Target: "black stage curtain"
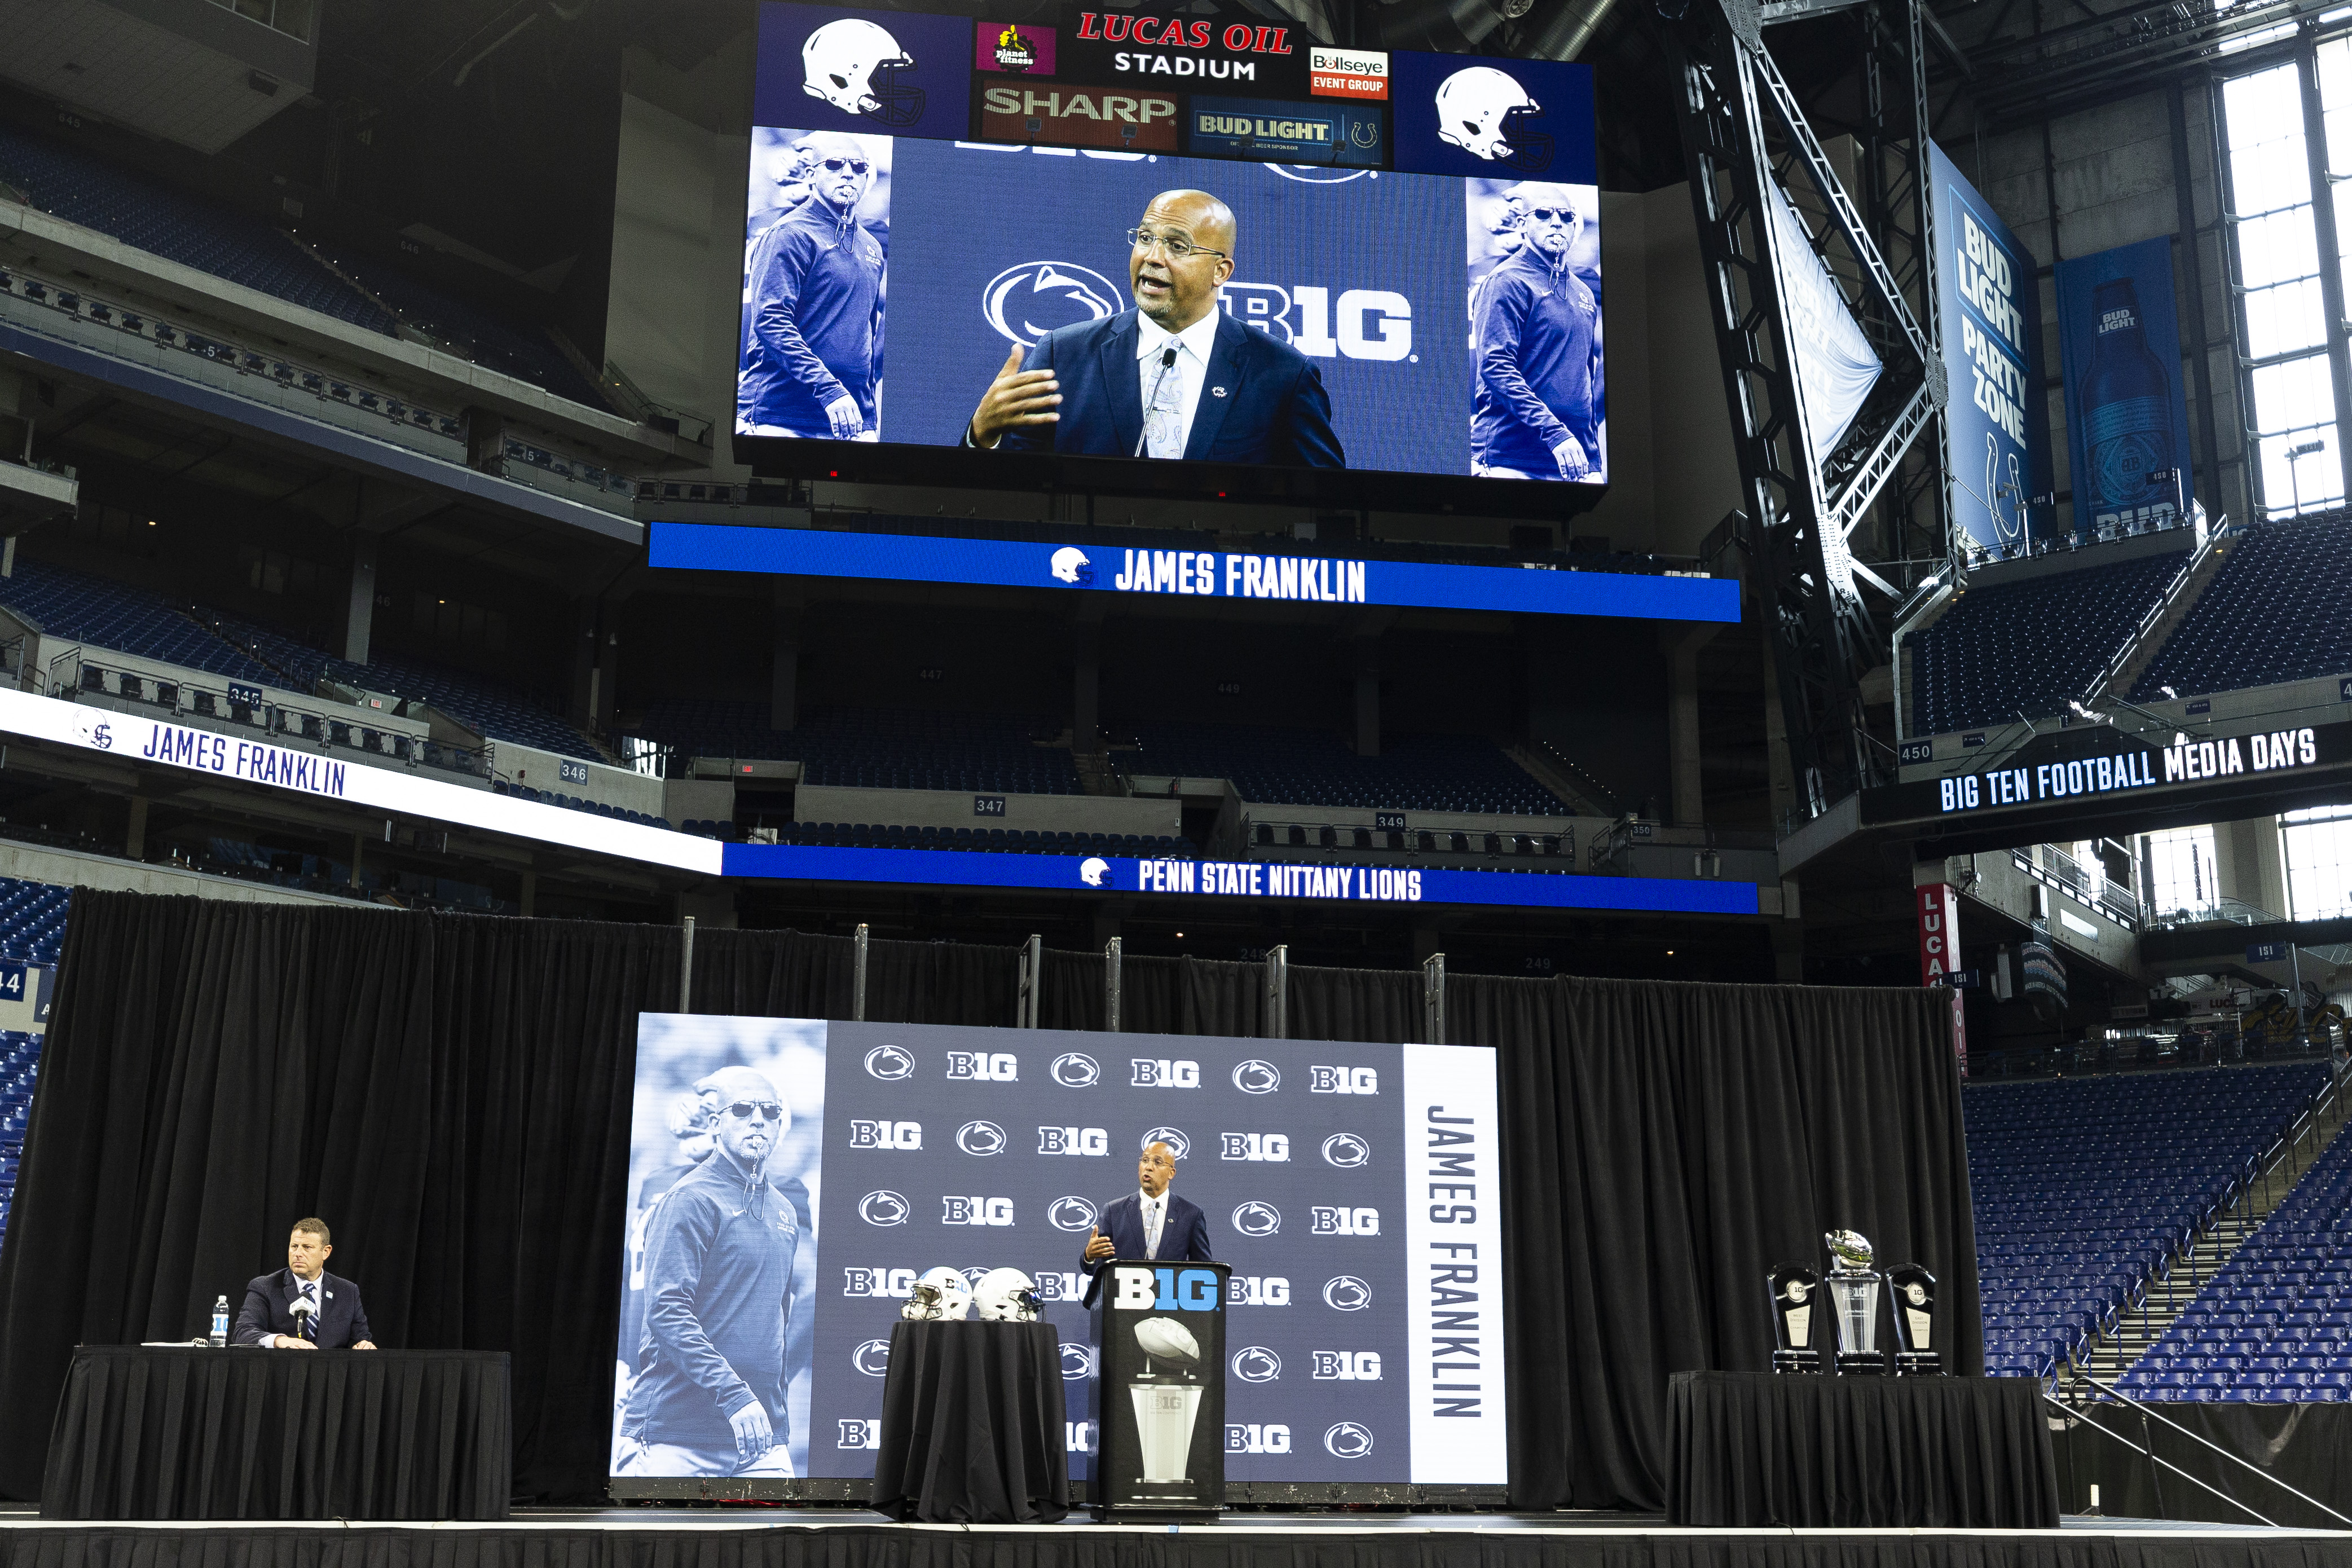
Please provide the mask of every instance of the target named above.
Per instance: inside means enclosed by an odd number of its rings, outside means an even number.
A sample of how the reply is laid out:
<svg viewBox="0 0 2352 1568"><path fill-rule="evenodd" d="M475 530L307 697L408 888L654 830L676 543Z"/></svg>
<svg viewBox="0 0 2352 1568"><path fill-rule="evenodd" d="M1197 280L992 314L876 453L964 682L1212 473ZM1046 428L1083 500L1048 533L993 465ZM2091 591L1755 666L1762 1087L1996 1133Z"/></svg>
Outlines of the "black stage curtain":
<svg viewBox="0 0 2352 1568"><path fill-rule="evenodd" d="M326 1213L386 1343L513 1352L517 1490L523 1497L592 1499L603 1490L636 1013L677 1006L676 929L242 904L77 892L15 1212L0 1258L0 1409L52 1411L72 1345L187 1336L216 1296L280 1262L289 1215ZM1818 1258L1824 1228L1860 1228L1887 1261L1917 1259L1942 1280L1958 1371L1980 1371L1980 1335L1958 1086L1938 999L1915 991L1452 977L1447 990L1452 1039L1498 1047L1505 1119L1516 1506L1661 1509L1665 1495L1667 1374L1685 1369L1759 1370L1769 1361L1763 1272L1781 1258ZM694 1011L841 1018L851 1012L850 940L783 931L698 931ZM1017 949L878 941L869 946L869 1019L1009 1025L1016 1003ZM1262 964L1131 956L1123 964L1123 1026L1129 1033L1258 1034ZM1412 1039L1420 1030L1419 975L1296 967L1289 974L1293 1037ZM1070 1028L1100 1022L1098 957L1048 954L1040 1022ZM46 1417L0 1429L0 1495L37 1496Z"/></svg>

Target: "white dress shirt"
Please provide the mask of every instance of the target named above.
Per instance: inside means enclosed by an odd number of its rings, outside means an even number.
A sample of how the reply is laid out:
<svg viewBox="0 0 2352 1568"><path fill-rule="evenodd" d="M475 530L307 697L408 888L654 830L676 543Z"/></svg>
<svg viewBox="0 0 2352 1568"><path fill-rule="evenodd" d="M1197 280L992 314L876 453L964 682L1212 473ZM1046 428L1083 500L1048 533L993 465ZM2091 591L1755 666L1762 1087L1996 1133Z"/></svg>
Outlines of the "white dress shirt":
<svg viewBox="0 0 2352 1568"><path fill-rule="evenodd" d="M1222 309L1213 308L1202 319L1172 335L1138 310L1139 405L1148 424L1155 382L1160 374L1160 362L1167 348L1172 345L1178 350L1176 363L1165 373L1173 381L1178 412L1176 448L1180 456L1187 444L1202 393L1214 339L1223 317Z"/></svg>
<svg viewBox="0 0 2352 1568"><path fill-rule="evenodd" d="M324 1272L314 1281L305 1280L295 1275L296 1295L299 1300L300 1287L306 1284L311 1286L311 1299L320 1310L319 1314L313 1316L314 1328L321 1321L325 1301ZM279 1335L273 1333L266 1336L263 1342L267 1348L288 1348L280 1343L281 1340L299 1341L300 1335Z"/></svg>
<svg viewBox="0 0 2352 1568"><path fill-rule="evenodd" d="M1145 1234L1147 1259L1156 1260L1163 1232L1168 1204L1168 1194L1164 1192L1157 1198L1139 1188L1141 1219Z"/></svg>

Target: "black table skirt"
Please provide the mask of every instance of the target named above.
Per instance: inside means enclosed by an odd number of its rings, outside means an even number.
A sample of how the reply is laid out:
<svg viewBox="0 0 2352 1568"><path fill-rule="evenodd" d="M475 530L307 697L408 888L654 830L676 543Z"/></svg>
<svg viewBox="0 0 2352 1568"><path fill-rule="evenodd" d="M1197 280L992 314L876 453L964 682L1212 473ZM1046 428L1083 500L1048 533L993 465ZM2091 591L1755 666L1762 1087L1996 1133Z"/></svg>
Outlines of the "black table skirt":
<svg viewBox="0 0 2352 1568"><path fill-rule="evenodd" d="M1935 1376L1908 1378L1696 1372L1671 1378L1667 1521L1674 1526L2054 1529L2059 1525L2059 1492L2038 1381Z"/></svg>
<svg viewBox="0 0 2352 1568"><path fill-rule="evenodd" d="M101 1346L78 1349L57 1412L40 1501L43 1518L82 1520L488 1520L507 1518L512 1485L508 1354L469 1352L321 1352Z"/></svg>
<svg viewBox="0 0 2352 1568"><path fill-rule="evenodd" d="M1052 1324L974 1321L901 1322L893 1328L873 1493L873 1508L897 1519L963 1523L1033 1523L1060 1521L1069 1512L1066 1411L1058 1335Z"/></svg>

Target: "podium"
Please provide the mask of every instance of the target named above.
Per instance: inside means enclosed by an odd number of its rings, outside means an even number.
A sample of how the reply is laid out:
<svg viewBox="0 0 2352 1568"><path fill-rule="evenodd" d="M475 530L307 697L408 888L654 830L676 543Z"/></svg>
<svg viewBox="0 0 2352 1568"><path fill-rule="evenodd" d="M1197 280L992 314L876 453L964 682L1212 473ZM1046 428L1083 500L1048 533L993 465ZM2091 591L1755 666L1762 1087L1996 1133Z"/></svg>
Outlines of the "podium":
<svg viewBox="0 0 2352 1568"><path fill-rule="evenodd" d="M1206 1518L1223 1511L1224 1489L1224 1330L1229 1268L1218 1263L1115 1260L1104 1264L1092 1313L1096 1353L1088 1384L1088 1413L1097 1433L1090 1494L1096 1521L1143 1516Z"/></svg>

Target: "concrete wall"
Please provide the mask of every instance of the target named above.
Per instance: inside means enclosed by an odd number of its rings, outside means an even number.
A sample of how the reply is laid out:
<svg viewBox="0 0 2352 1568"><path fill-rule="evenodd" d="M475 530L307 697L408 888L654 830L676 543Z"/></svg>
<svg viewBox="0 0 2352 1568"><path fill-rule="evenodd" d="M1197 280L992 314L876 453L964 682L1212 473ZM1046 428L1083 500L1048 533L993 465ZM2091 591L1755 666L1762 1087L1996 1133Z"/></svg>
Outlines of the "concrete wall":
<svg viewBox="0 0 2352 1568"><path fill-rule="evenodd" d="M803 823L859 824L1098 833L1161 837L1181 832L1181 801L1171 799L1077 795L1007 795L1004 817L975 816L972 794L961 792L872 789L802 785L794 794L794 819Z"/></svg>

